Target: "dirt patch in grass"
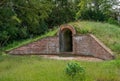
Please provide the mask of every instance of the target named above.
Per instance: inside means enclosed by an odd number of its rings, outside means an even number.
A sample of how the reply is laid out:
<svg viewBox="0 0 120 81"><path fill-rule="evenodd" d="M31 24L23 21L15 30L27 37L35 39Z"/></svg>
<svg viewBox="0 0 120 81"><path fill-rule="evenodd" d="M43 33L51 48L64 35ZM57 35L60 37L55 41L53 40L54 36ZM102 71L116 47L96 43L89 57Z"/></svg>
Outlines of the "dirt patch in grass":
<svg viewBox="0 0 120 81"><path fill-rule="evenodd" d="M72 60L85 61L94 61L92 62L96 61L94 62L99 61L97 62L102 61L104 60L98 58L92 57L86 56L88 57L84 56L70 56L66 57L68 56L64 56L52 55L39 55L45 58L53 59L62 60Z"/></svg>

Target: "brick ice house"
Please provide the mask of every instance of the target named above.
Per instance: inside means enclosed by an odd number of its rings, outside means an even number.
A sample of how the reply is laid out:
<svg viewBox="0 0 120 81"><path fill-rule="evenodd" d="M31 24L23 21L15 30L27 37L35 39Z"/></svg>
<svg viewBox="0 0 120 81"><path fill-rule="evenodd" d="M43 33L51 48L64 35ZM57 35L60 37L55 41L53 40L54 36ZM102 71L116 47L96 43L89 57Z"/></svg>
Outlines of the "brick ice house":
<svg viewBox="0 0 120 81"><path fill-rule="evenodd" d="M61 25L56 35L57 36L50 37L46 37L33 42L19 47L11 50L7 52L9 53L7 54L22 55L27 55L25 54L30 55L32 54L45 55L43 54L48 55L53 55L53 54L57 55L64 54L68 55L70 54L75 55L90 56L95 57L106 60L110 60L114 58L114 56L110 49L108 48L95 37L94 35L90 34L77 34L76 30L75 29L75 28L70 25Z"/></svg>

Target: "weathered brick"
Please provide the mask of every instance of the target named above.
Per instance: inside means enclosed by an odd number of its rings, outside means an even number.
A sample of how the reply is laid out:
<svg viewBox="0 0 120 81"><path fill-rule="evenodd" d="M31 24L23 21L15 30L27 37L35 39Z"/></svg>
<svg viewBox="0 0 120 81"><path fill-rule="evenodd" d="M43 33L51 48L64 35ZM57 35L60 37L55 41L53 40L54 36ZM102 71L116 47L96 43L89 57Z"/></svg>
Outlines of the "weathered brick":
<svg viewBox="0 0 120 81"><path fill-rule="evenodd" d="M114 57L111 51L105 46L94 36L90 34L88 35L76 35L76 33L75 29L70 27L71 26L66 25L68 26L65 25L64 27L63 25L58 33L66 28L68 28L71 32L72 30L73 35L72 36L73 43L72 41L73 48L73 52L72 50L71 54L86 55L88 55L96 57L107 60L111 59L115 58ZM9 54L62 54L63 52L61 53L60 50L59 37L57 36L53 37L49 37L45 38L42 39L28 44L12 50L8 52L10 53Z"/></svg>

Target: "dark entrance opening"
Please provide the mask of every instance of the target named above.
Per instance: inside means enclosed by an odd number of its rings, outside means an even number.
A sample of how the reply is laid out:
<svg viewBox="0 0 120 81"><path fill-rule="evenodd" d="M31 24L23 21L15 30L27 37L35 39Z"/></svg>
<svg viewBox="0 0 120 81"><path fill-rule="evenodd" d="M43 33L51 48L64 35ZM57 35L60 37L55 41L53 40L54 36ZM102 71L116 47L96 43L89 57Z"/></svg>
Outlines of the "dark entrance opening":
<svg viewBox="0 0 120 81"><path fill-rule="evenodd" d="M60 45L60 52L72 52L73 51L72 40L72 32L68 29L64 29L64 30L60 32L60 39L59 37Z"/></svg>

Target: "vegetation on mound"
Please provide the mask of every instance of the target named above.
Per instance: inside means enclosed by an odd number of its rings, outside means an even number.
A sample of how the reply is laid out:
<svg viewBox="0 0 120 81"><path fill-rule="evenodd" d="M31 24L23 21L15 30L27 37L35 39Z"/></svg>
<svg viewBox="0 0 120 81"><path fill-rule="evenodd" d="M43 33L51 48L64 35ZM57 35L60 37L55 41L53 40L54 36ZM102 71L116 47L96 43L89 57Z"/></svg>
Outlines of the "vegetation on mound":
<svg viewBox="0 0 120 81"><path fill-rule="evenodd" d="M114 52L118 54L120 54L120 27L118 26L106 23L97 22L85 21L77 21L79 22L74 22L68 23L74 26L78 34L83 34L92 33L93 34L106 45Z"/></svg>
<svg viewBox="0 0 120 81"><path fill-rule="evenodd" d="M67 23L73 26L73 28L74 26L77 32L77 34L86 34L91 33L93 34L106 45L116 54L120 54L120 27L116 26L117 25L113 25L106 23L97 22L83 21L77 21L79 22L75 22ZM12 43L13 44L8 44L7 46L2 49L6 50L10 50L26 44L30 43L34 41L36 41L42 38L44 38L50 36L55 36L57 34L58 28L55 28L51 30L50 31L45 33L45 34L34 38L21 41L17 41Z"/></svg>

